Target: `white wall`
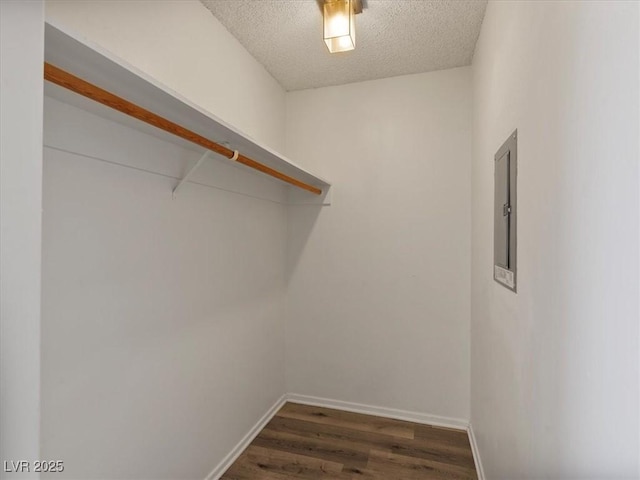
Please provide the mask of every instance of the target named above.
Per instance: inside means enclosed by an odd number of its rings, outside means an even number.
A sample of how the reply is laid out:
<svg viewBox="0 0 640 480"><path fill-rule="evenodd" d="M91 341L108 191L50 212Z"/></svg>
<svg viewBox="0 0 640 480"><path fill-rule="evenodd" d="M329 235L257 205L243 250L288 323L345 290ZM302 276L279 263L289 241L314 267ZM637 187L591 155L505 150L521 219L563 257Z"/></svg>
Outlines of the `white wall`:
<svg viewBox="0 0 640 480"><path fill-rule="evenodd" d="M2 107L0 122L0 262L1 268L0 299L0 461L34 460L39 457L40 407L40 291L41 271L42 141L43 35L44 4L40 1L27 2L1 1L0 6L0 103ZM37 476L21 473L12 475L1 472L2 478L33 478Z"/></svg>
<svg viewBox="0 0 640 480"><path fill-rule="evenodd" d="M279 151L284 148L284 91L270 75L240 44L210 12L198 0L166 0L154 2L143 0L97 0L87 1L65 0L46 0L46 21L60 24L108 50L257 140Z"/></svg>
<svg viewBox="0 0 640 480"><path fill-rule="evenodd" d="M471 419L488 479L538 478L638 478L638 296L638 99L638 2L593 2L490 2L474 58L474 147L472 183L472 358ZM518 128L518 295L506 290L492 280L492 249L493 155L514 128Z"/></svg>
<svg viewBox="0 0 640 480"><path fill-rule="evenodd" d="M295 393L468 420L469 408L470 168L471 144L471 73L469 67L439 72L407 76L287 94L287 154L331 179L336 186L331 207L291 207L290 215L288 307L287 322L287 389Z"/></svg>
<svg viewBox="0 0 640 480"><path fill-rule="evenodd" d="M174 164L177 171L199 155L47 98L45 106L45 153L43 246L42 391L42 456L65 460L65 478L132 478L203 479L284 392L284 360L283 319L286 212L283 204L199 184L188 184L175 201L170 194L177 181L171 173L153 166ZM274 182L247 174L246 182L263 181L263 188L280 189ZM215 175L206 167L195 180L200 183Z"/></svg>
<svg viewBox="0 0 640 480"><path fill-rule="evenodd" d="M55 478L135 478L202 479L212 470L284 392L284 308L286 227L285 188L277 183L214 159L201 168L193 180L206 185L188 184L173 201L170 191L199 154L47 98L45 109L45 162L43 234L42 402L42 457L64 460L66 473ZM283 143L284 92L198 2L172 2L52 2L47 5L47 18L85 35L256 138L276 148Z"/></svg>

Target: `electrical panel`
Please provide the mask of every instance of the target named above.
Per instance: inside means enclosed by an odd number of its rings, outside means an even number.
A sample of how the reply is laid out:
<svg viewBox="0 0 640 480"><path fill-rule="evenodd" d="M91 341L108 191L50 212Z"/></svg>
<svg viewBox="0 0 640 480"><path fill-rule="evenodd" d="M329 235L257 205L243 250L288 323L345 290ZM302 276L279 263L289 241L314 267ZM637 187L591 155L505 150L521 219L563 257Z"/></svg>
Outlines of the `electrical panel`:
<svg viewBox="0 0 640 480"><path fill-rule="evenodd" d="M502 145L495 155L494 174L495 189L494 200L494 280L516 293L517 234L517 129Z"/></svg>

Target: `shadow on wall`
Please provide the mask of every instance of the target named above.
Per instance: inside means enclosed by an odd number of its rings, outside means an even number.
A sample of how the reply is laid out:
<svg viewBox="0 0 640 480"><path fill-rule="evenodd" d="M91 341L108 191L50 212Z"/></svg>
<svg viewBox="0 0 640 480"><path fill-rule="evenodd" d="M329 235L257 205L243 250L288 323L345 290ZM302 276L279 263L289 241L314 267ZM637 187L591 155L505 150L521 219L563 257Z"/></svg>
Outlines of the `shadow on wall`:
<svg viewBox="0 0 640 480"><path fill-rule="evenodd" d="M286 275L285 281L288 286L296 270L299 261L304 250L307 245L312 232L323 208L332 208L320 205L289 205L288 228L287 261L285 276Z"/></svg>

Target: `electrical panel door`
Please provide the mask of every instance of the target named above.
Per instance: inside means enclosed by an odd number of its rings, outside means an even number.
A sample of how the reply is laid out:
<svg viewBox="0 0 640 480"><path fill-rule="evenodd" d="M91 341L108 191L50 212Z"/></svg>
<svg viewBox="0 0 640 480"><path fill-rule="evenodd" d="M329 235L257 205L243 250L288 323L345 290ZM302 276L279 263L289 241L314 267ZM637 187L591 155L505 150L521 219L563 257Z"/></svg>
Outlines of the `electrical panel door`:
<svg viewBox="0 0 640 480"><path fill-rule="evenodd" d="M495 185L494 204L494 279L499 283L516 292L516 195L517 165L517 130L508 138L495 155L494 176Z"/></svg>

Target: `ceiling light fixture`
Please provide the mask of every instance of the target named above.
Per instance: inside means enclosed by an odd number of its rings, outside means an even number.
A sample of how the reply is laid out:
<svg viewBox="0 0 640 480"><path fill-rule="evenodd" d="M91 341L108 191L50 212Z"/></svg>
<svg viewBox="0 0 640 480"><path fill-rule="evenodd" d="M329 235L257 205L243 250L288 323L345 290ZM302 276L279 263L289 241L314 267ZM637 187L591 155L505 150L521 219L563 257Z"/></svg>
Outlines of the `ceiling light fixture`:
<svg viewBox="0 0 640 480"><path fill-rule="evenodd" d="M362 12L362 4L361 0L324 0L323 8L324 40L331 54L332 53L345 52L355 49L355 15Z"/></svg>

